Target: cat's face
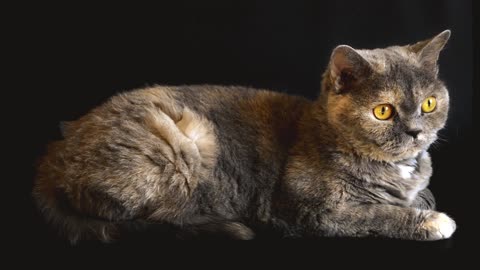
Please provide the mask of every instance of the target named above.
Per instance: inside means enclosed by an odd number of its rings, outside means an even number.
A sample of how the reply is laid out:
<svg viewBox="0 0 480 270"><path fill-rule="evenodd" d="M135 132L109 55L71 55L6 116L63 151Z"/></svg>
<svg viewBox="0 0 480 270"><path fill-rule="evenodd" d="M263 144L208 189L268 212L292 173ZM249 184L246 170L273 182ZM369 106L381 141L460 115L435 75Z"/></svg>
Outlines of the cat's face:
<svg viewBox="0 0 480 270"><path fill-rule="evenodd" d="M332 56L329 75L331 83L326 105L329 123L336 129L336 133L341 144L361 154L377 160L394 161L415 157L437 139L437 132L444 127L447 117L449 105L449 98L447 90L443 83L437 78L438 69L436 63L438 59L438 55L448 39L450 32L444 32L433 39L410 46L401 47L397 46L384 49L368 50L357 50L344 46L338 47Z"/></svg>

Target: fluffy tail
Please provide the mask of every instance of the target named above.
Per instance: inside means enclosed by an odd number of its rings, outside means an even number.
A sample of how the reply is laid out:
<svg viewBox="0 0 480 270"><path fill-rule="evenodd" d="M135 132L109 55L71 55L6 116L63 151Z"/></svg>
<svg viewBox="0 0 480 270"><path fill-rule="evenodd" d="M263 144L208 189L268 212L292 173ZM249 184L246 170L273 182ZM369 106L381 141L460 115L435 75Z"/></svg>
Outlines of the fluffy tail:
<svg viewBox="0 0 480 270"><path fill-rule="evenodd" d="M49 223L59 232L62 237L68 239L71 244L77 244L79 240L100 240L104 242L109 242L118 236L119 230L119 225L114 222L80 215L79 213L72 208L68 201L64 192L59 189L54 190L47 193L43 190L39 184L34 189L33 193L37 206L40 210L47 221Z"/></svg>
<svg viewBox="0 0 480 270"><path fill-rule="evenodd" d="M65 194L59 190L54 191L53 196L46 197L44 192L39 192L38 184L34 190L34 197L39 208L48 221L53 225L63 237L69 240L71 244L75 245L82 240L100 240L107 243L120 237L120 234L137 231L144 231L164 225L139 221L118 221L118 222L89 217L81 214L70 206ZM177 232L174 237L177 239L223 239L248 240L252 239L256 236L251 229L239 222L224 220L210 220L206 223L193 225L185 225L169 227L170 233Z"/></svg>
<svg viewBox="0 0 480 270"><path fill-rule="evenodd" d="M33 196L38 207L50 224L65 238L74 244L81 240L100 240L104 242L109 242L118 238L121 233L143 230L150 228L161 226L162 220L152 220L153 224L136 216L132 216L117 202L100 193L90 190L86 190L68 185L69 181L65 181L65 167L63 152L63 142L59 141L50 145L47 154L39 162L36 180L33 191ZM175 223L175 227L180 231L179 238L197 238L202 235L222 234L234 239L250 239L255 236L250 229L241 223L233 221L206 218L204 221L189 225L182 222ZM81 197L81 200L75 199L71 197ZM109 208L108 214L103 213Z"/></svg>
<svg viewBox="0 0 480 270"><path fill-rule="evenodd" d="M204 224L190 225L184 226L181 231L177 233L177 237L184 240L189 239L218 239L241 240L251 240L255 238L255 233L248 227L242 223L233 221L225 220L219 220L215 221L213 220L209 222Z"/></svg>

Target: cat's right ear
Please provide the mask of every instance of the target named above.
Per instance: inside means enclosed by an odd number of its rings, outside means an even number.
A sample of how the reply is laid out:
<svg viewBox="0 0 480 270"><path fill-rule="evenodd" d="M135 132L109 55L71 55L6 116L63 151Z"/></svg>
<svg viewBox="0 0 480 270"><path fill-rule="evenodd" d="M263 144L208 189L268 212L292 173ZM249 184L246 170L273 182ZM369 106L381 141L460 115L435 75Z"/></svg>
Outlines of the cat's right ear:
<svg viewBox="0 0 480 270"><path fill-rule="evenodd" d="M334 88L337 93L343 92L352 88L372 72L372 68L369 62L354 49L352 47L345 45L340 45L335 48L332 53L329 66L330 72L330 77Z"/></svg>

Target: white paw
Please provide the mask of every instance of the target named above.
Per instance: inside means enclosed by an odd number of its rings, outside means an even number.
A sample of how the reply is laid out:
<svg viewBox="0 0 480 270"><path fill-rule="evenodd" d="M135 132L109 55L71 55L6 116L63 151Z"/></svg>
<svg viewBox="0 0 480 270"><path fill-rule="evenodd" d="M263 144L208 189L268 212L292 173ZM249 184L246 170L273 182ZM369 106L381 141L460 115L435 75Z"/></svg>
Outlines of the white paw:
<svg viewBox="0 0 480 270"><path fill-rule="evenodd" d="M422 228L427 231L427 240L437 240L450 238L456 229L456 225L455 221L443 213L434 212L422 225Z"/></svg>

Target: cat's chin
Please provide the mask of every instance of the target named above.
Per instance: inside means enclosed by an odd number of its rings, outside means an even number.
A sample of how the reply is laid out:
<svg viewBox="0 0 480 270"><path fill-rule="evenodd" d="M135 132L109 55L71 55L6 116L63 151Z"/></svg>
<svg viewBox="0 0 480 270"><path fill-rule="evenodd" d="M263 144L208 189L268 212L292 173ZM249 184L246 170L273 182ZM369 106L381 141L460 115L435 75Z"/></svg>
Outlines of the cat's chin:
<svg viewBox="0 0 480 270"><path fill-rule="evenodd" d="M409 159L416 158L419 154L423 152L423 148L412 147L412 148L393 150L386 151L381 149L360 152L356 149L357 154L366 158L377 161L384 162L393 162L393 163Z"/></svg>
<svg viewBox="0 0 480 270"><path fill-rule="evenodd" d="M385 161L394 162L415 158L420 154L426 151L432 142L436 137L423 136L416 139L412 139L410 138L406 139L404 145L393 150L385 151L384 155Z"/></svg>
<svg viewBox="0 0 480 270"><path fill-rule="evenodd" d="M390 153L390 160L387 161L392 162L396 162L405 160L409 159L413 159L417 157L418 157L419 154L423 152L423 149L419 148L411 148L406 150L394 153Z"/></svg>
<svg viewBox="0 0 480 270"><path fill-rule="evenodd" d="M426 149L423 143L417 142L410 142L404 145L404 146L392 149L382 149L381 147L369 152L363 153L364 156L368 156L371 159L384 162L396 162L405 160L415 158Z"/></svg>

